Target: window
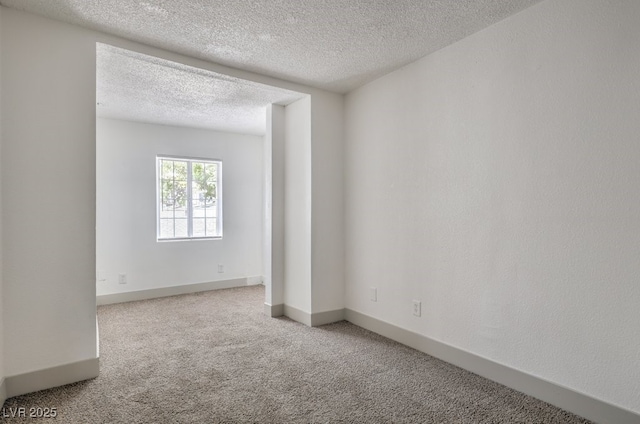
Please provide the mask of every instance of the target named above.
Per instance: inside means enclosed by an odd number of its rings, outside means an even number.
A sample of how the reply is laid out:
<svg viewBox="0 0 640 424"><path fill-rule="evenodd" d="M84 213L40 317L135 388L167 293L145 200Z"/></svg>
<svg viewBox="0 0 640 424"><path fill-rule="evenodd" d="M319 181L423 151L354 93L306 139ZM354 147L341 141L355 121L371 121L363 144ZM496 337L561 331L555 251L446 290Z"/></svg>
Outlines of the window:
<svg viewBox="0 0 640 424"><path fill-rule="evenodd" d="M157 195L157 240L164 240L205 239L222 237L222 198L221 183L222 165L221 161L215 160L157 156L157 180L158 184Z"/></svg>

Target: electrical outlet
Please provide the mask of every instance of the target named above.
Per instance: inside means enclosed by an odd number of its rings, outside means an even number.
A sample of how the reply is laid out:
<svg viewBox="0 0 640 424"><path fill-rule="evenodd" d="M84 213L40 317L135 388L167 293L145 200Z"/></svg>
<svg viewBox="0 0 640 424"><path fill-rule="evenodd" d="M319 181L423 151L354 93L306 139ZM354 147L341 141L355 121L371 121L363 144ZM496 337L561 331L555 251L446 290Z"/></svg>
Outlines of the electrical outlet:
<svg viewBox="0 0 640 424"><path fill-rule="evenodd" d="M370 300L374 302L377 302L377 288L373 287L370 287Z"/></svg>
<svg viewBox="0 0 640 424"><path fill-rule="evenodd" d="M421 316L421 301L417 300L413 300L413 315L419 317Z"/></svg>
<svg viewBox="0 0 640 424"><path fill-rule="evenodd" d="M97 273L97 280L101 282L106 281L107 279L105 275L106 275L104 270L98 270Z"/></svg>
<svg viewBox="0 0 640 424"><path fill-rule="evenodd" d="M218 267L218 273L224 273L224 266L223 264L219 264Z"/></svg>
<svg viewBox="0 0 640 424"><path fill-rule="evenodd" d="M118 276L118 280L119 284L127 284L127 275L125 274L119 274Z"/></svg>

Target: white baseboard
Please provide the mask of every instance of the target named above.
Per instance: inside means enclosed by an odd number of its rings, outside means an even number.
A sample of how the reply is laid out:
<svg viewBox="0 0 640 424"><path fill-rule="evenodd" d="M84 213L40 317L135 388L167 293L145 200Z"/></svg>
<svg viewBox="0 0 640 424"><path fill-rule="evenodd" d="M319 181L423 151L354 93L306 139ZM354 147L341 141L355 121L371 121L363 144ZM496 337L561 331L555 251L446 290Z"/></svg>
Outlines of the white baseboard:
<svg viewBox="0 0 640 424"><path fill-rule="evenodd" d="M321 312L311 314L291 306L285 304L283 310L283 314L293 320L311 327L315 327L332 323L344 320L344 309Z"/></svg>
<svg viewBox="0 0 640 424"><path fill-rule="evenodd" d="M293 320L301 323L306 325L310 327L311 325L311 314L291 306L285 304L283 308L283 312L285 316Z"/></svg>
<svg viewBox="0 0 640 424"><path fill-rule="evenodd" d="M103 305L143 300L206 291L239 287L256 284L256 280L262 277L250 277L248 278L243 278L201 283L190 284L160 288L101 295L96 296L96 301L98 306Z"/></svg>
<svg viewBox="0 0 640 424"><path fill-rule="evenodd" d="M7 399L6 380L5 381L4 377L0 383L0 407L1 409L4 404L5 400Z"/></svg>
<svg viewBox="0 0 640 424"><path fill-rule="evenodd" d="M247 285L258 285L263 284L263 280L264 280L262 276L255 276L251 277L247 277Z"/></svg>
<svg viewBox="0 0 640 424"><path fill-rule="evenodd" d="M354 324L425 353L521 392L598 423L636 424L640 423L640 416L634 412L518 370L495 362L488 359L399 327L378 319L349 309L345 309L345 319Z"/></svg>
<svg viewBox="0 0 640 424"><path fill-rule="evenodd" d="M311 326L313 327L320 326L337 322L345 320L345 309L340 309L336 310L314 313L311 316Z"/></svg>
<svg viewBox="0 0 640 424"><path fill-rule="evenodd" d="M282 304L274 305L270 305L266 302L264 305L265 314L270 317L279 317L284 315L284 305Z"/></svg>
<svg viewBox="0 0 640 424"><path fill-rule="evenodd" d="M73 383L94 378L98 376L99 372L99 358L93 358L77 362L8 377L4 380L6 397L8 398Z"/></svg>

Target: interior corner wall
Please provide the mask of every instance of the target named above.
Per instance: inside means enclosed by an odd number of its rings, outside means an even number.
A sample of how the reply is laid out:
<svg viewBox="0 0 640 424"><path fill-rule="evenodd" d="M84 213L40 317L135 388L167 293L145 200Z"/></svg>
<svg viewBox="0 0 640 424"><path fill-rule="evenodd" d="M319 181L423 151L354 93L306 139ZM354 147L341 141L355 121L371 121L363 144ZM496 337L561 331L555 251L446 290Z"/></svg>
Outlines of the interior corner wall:
<svg viewBox="0 0 640 424"><path fill-rule="evenodd" d="M640 413L640 339L637 332L640 319L640 189L640 119L640 55L640 1L548 0L354 91L346 97L346 307L623 408ZM412 299L422 300L422 317L412 316ZM378 302L370 302L368 287L377 287Z"/></svg>
<svg viewBox="0 0 640 424"><path fill-rule="evenodd" d="M285 252L284 245L285 223L284 217L285 181L284 175L285 161L285 107L273 104L267 107L266 131L264 153L264 214L263 227L264 231L263 240L263 272L265 288L265 303L271 306L284 305L284 276Z"/></svg>
<svg viewBox="0 0 640 424"><path fill-rule="evenodd" d="M311 96L312 121L311 125L312 139L311 143L312 201L312 236L311 253L312 257L311 306L313 314L344 309L344 135L344 95L324 93Z"/></svg>
<svg viewBox="0 0 640 424"><path fill-rule="evenodd" d="M284 174L285 200L285 233L284 302L286 306L294 308L307 314L311 314L311 132L311 103L310 96L306 96L285 107L285 170Z"/></svg>
<svg viewBox="0 0 640 424"><path fill-rule="evenodd" d="M95 239L95 40L86 36L85 30L3 7L2 12L2 153L1 172L2 188L4 339L13 341L4 345L5 377L96 359Z"/></svg>
<svg viewBox="0 0 640 424"><path fill-rule="evenodd" d="M96 132L97 146L97 193L96 252L98 273L105 280L97 282L97 295L122 293L228 280L260 279L262 275L263 189L263 137L192 128L160 125L109 119L98 119ZM218 159L222 161L223 213L223 238L214 240L174 241L157 242L156 201L156 155ZM127 275L127 284L119 284L118 276L121 272ZM218 264L223 265L224 273L219 273Z"/></svg>

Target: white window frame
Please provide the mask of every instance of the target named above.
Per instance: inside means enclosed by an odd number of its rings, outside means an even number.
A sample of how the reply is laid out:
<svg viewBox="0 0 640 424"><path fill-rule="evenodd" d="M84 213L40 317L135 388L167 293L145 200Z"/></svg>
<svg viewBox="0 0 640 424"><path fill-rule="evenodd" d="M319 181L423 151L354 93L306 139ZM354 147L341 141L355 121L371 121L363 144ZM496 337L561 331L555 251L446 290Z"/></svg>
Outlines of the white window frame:
<svg viewBox="0 0 640 424"><path fill-rule="evenodd" d="M156 238L158 242L196 240L209 240L222 239L223 233L223 207L222 160L209 158L189 157L170 155L156 155ZM162 184L161 171L161 160L170 160L183 162L187 162L187 200L186 204L187 216L188 235L179 237L161 237ZM216 235L210 236L193 236L193 218L192 179L192 167L194 162L217 164L216 193Z"/></svg>

